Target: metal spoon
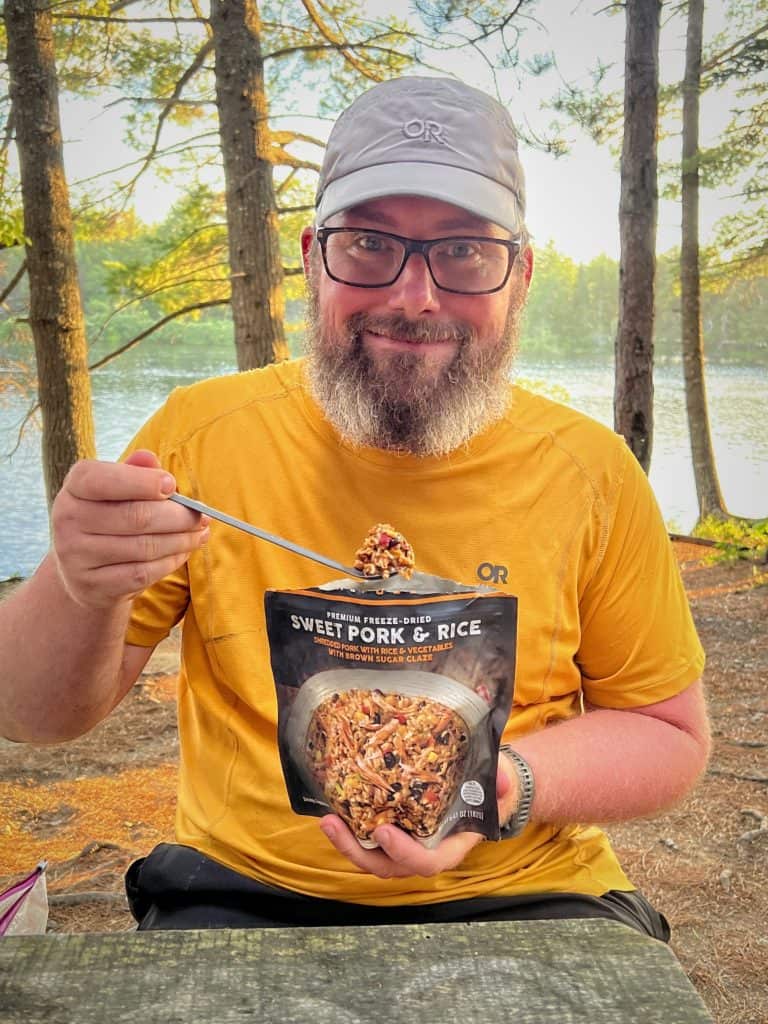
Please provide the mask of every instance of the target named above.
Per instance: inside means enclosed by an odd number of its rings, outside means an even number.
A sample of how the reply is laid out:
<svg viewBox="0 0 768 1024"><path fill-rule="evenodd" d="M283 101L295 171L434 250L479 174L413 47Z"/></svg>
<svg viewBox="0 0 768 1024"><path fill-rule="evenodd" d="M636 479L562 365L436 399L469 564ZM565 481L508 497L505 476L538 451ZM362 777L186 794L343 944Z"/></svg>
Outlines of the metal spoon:
<svg viewBox="0 0 768 1024"><path fill-rule="evenodd" d="M331 568L339 570L348 576L365 579L372 579L357 569L346 566L321 554L296 544L286 539L263 530L198 501L177 493L170 495L169 499L191 509L209 516L226 524Z"/></svg>

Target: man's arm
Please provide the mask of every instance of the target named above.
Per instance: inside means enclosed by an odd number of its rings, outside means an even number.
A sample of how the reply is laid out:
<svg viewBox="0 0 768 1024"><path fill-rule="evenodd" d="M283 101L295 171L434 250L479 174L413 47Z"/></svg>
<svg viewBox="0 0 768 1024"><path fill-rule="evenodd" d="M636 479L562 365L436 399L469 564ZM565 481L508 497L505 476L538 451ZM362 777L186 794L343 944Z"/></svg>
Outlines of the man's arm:
<svg viewBox="0 0 768 1024"><path fill-rule="evenodd" d="M531 765L537 785L532 820L550 823L582 822L604 823L646 816L672 806L688 793L706 766L710 748L710 732L701 681L696 681L672 698L647 706L630 709L589 708L586 714L513 741L512 745ZM502 806L508 819L515 806Z"/></svg>
<svg viewBox="0 0 768 1024"><path fill-rule="evenodd" d="M176 485L150 452L136 452L124 464L83 462L74 466L55 501L52 516L53 549L31 579L0 605L0 734L15 741L56 742L83 734L104 718L123 697L148 661L152 648L125 646L125 635L134 596L184 563L191 552L207 541L208 527L198 514L166 499Z"/></svg>
<svg viewBox="0 0 768 1024"><path fill-rule="evenodd" d="M0 606L0 649L3 665L0 689L0 734L18 742L60 742L85 733L105 717L123 697L142 670L151 653L151 648L125 648L124 637L130 611L130 601L103 608L87 608L74 601L60 580L53 555L48 555L33 577Z"/></svg>
<svg viewBox="0 0 768 1024"><path fill-rule="evenodd" d="M537 785L532 809L532 821L557 824L570 822L593 823L626 820L656 813L679 801L690 790L707 764L710 743L708 722L701 684L699 680L671 699L631 710L592 708L584 715L516 739L512 745L530 762ZM450 836L430 851L392 824L380 827L373 833L381 849L363 850L340 818L327 815L320 824L334 846L360 868L383 878L417 875L429 877L458 865L482 837L469 833ZM500 820L507 820L514 811L519 797L516 775L508 758L500 756L497 788Z"/></svg>

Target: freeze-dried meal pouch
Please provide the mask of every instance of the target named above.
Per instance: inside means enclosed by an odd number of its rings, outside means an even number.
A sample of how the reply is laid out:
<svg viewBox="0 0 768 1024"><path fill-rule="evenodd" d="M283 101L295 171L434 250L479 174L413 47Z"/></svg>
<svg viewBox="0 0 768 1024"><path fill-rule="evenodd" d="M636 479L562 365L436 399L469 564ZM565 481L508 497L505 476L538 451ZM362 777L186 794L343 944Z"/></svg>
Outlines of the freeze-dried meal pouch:
<svg viewBox="0 0 768 1024"><path fill-rule="evenodd" d="M306 590L266 592L265 602L271 661L278 702L278 741L284 777L293 811L306 815L339 814L364 848L376 847L373 831L381 824L394 823L429 848L454 831L473 831L495 840L499 835L496 793L496 774L499 740L510 710L514 686L517 621L517 598L486 588L475 588L416 572L408 581L397 575L386 579L342 580Z"/></svg>

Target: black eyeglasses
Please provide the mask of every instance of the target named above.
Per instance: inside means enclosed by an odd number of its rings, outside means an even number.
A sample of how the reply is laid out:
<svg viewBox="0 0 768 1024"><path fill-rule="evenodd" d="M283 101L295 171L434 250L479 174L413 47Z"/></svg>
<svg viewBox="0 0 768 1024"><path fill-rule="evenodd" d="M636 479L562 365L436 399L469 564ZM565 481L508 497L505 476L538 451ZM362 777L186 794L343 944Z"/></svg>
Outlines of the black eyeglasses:
<svg viewBox="0 0 768 1024"><path fill-rule="evenodd" d="M506 283L520 247L520 241L470 236L417 240L382 231L351 227L318 228L316 235L320 245L324 265L329 277L340 283L362 288L380 288L393 284L402 272L411 255L416 252L423 256L434 283L441 290L462 294L486 294L500 290Z"/></svg>

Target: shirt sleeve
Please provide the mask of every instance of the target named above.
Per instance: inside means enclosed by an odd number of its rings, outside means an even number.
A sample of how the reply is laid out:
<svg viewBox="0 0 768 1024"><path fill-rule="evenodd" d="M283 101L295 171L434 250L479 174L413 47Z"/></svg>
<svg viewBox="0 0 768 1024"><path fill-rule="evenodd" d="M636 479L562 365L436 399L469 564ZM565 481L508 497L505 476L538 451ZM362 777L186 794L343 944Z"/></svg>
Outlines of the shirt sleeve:
<svg viewBox="0 0 768 1024"><path fill-rule="evenodd" d="M582 673L584 696L595 705L620 708L645 706L674 696L700 677L704 666L704 652L697 635L674 551L648 479L628 447L623 447L623 474L601 559L580 600L582 634L577 659Z"/></svg>

